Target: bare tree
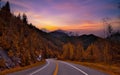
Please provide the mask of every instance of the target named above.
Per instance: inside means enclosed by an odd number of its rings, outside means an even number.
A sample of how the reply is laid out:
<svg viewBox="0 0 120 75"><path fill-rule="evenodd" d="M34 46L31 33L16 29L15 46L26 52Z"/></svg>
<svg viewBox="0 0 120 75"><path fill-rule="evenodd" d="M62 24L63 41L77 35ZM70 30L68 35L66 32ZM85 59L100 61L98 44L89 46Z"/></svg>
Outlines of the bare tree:
<svg viewBox="0 0 120 75"><path fill-rule="evenodd" d="M107 28L107 36L110 37L111 36L113 32L113 28L112 25L108 25Z"/></svg>
<svg viewBox="0 0 120 75"><path fill-rule="evenodd" d="M104 37L110 37L111 36L113 32L113 28L110 21L111 19L107 17L103 19L104 31Z"/></svg>

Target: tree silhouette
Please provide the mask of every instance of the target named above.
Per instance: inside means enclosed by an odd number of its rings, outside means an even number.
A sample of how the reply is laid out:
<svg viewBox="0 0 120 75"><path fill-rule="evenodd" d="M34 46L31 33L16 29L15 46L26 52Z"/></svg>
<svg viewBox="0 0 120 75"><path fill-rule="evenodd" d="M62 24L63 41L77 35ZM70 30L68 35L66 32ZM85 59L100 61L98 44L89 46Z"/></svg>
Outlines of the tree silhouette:
<svg viewBox="0 0 120 75"><path fill-rule="evenodd" d="M28 23L26 14L23 14L22 21L23 19L23 23L27 24Z"/></svg>
<svg viewBox="0 0 120 75"><path fill-rule="evenodd" d="M110 25L108 25L107 30L107 34L108 36L106 37L110 37L111 36L113 31L113 27Z"/></svg>
<svg viewBox="0 0 120 75"><path fill-rule="evenodd" d="M21 14L19 13L17 17L20 21L21 19Z"/></svg>
<svg viewBox="0 0 120 75"><path fill-rule="evenodd" d="M7 13L10 13L10 5L8 1L7 2L5 5L6 6L4 6L0 9Z"/></svg>
<svg viewBox="0 0 120 75"><path fill-rule="evenodd" d="M9 11L10 13L10 5L8 1L7 2L5 6L8 13Z"/></svg>
<svg viewBox="0 0 120 75"><path fill-rule="evenodd" d="M105 27L104 32L104 37L110 37L112 35L113 31L112 23L110 22L111 20L112 19L107 17L103 19L103 25L105 26L104 29Z"/></svg>

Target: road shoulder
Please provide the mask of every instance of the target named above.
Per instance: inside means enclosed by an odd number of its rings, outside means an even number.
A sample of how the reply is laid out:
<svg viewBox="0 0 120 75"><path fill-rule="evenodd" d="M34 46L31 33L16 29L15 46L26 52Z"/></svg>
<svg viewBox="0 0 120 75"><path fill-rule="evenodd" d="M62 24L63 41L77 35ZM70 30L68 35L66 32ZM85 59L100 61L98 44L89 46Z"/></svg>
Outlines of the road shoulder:
<svg viewBox="0 0 120 75"><path fill-rule="evenodd" d="M85 62L71 61L66 61L68 62L81 65L88 67L93 69L98 70L102 72L106 73L110 75L120 75L120 66L108 65L101 63L95 63Z"/></svg>
<svg viewBox="0 0 120 75"><path fill-rule="evenodd" d="M25 70L32 69L30 68L35 68L39 65L40 66L45 65L46 62L44 61L40 62L38 62L34 64L23 67L18 67L6 70L1 72L0 75L9 75L13 73L19 72Z"/></svg>

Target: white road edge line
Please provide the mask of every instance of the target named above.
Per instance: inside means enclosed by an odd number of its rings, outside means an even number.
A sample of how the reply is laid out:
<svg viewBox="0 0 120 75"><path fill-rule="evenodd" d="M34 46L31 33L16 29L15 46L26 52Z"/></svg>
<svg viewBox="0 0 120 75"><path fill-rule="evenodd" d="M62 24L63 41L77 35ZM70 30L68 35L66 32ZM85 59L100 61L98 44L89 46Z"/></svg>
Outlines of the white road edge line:
<svg viewBox="0 0 120 75"><path fill-rule="evenodd" d="M42 70L47 67L50 63L47 59L46 62L47 60L47 64L41 68L35 71L28 75L33 75L38 72Z"/></svg>
<svg viewBox="0 0 120 75"><path fill-rule="evenodd" d="M60 62L68 65L81 72L85 75L89 75L87 73L80 69L74 66L73 65L66 62L60 61Z"/></svg>

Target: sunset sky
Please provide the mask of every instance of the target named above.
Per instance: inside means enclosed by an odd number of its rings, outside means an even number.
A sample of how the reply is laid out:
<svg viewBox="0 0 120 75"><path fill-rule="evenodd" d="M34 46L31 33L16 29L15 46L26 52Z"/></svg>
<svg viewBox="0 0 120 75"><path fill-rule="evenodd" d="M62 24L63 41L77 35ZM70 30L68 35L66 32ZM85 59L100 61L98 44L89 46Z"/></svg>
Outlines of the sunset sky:
<svg viewBox="0 0 120 75"><path fill-rule="evenodd" d="M40 29L45 28L50 31L56 30L59 29L71 31L77 32L81 34L92 34L90 33L96 34L101 36L103 31L102 31L104 27L103 22L102 24L102 19L106 17L112 18L110 20L115 30L116 28L116 31L119 26L117 25L120 24L120 19L119 21L118 17L120 14L120 8L119 10L117 6L120 1L120 0L1 0L4 2L8 1L11 3L12 13L13 11L15 15L18 15L19 13L23 14L25 12L28 17L28 21Z"/></svg>

